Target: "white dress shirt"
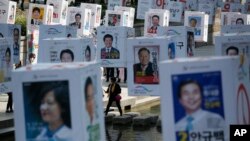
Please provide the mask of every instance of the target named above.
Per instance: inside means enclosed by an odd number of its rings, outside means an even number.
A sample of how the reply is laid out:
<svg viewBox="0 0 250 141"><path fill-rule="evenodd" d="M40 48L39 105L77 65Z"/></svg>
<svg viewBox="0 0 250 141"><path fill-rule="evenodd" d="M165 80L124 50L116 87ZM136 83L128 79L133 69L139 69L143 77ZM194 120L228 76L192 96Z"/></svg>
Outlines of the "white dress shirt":
<svg viewBox="0 0 250 141"><path fill-rule="evenodd" d="M58 141L74 141L72 140L71 129L70 130L67 126L63 125L63 127L62 127L57 131L56 132L52 137L53 140ZM41 132L36 138L38 140L48 140L49 138L46 134L48 130L48 128L46 127L44 128L43 128Z"/></svg>
<svg viewBox="0 0 250 141"><path fill-rule="evenodd" d="M187 115L176 123L175 128L176 131L185 131L188 125L187 118L191 116L193 119L191 123L192 125L192 130L194 131L198 131L213 129L224 129L225 125L225 122L223 118L219 115L218 114L207 111L200 109L194 113L190 115Z"/></svg>

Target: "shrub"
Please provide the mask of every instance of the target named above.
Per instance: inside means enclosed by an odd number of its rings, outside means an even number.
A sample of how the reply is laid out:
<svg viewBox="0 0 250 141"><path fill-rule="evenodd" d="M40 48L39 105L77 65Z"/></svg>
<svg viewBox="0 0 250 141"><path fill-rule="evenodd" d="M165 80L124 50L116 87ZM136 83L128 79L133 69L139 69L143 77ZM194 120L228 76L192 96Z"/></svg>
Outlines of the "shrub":
<svg viewBox="0 0 250 141"><path fill-rule="evenodd" d="M22 36L26 36L27 27L26 26L26 12L19 9L17 9L16 16L15 24L21 25L21 34Z"/></svg>

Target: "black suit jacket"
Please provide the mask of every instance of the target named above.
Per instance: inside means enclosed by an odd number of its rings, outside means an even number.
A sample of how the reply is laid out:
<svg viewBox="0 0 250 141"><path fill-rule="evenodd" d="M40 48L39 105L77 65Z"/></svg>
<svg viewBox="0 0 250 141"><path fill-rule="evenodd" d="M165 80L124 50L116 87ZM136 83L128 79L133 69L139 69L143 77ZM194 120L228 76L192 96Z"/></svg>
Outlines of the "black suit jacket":
<svg viewBox="0 0 250 141"><path fill-rule="evenodd" d="M81 21L79 25L76 24L76 22L73 23L71 23L70 26L77 27L79 30L81 27Z"/></svg>
<svg viewBox="0 0 250 141"><path fill-rule="evenodd" d="M112 84L109 84L107 91L109 94L109 99L111 99L115 100L115 97L121 93L121 88L119 84L115 83L115 88L113 92L112 91Z"/></svg>
<svg viewBox="0 0 250 141"><path fill-rule="evenodd" d="M153 68L153 64L150 62L149 62L144 74L142 75L142 71L143 72L141 67L141 63L135 64L134 65L134 77L138 76L153 76L154 71Z"/></svg>
<svg viewBox="0 0 250 141"><path fill-rule="evenodd" d="M31 19L31 24L34 25L35 23L34 24L34 19ZM38 25L41 25L42 23L39 19Z"/></svg>

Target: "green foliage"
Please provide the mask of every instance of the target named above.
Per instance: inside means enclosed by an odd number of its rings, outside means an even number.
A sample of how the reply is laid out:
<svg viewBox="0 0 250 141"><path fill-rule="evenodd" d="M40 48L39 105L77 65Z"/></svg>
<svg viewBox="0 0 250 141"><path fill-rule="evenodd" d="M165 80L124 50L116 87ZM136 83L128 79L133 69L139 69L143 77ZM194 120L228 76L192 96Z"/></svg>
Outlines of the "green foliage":
<svg viewBox="0 0 250 141"><path fill-rule="evenodd" d="M21 34L22 36L26 36L27 27L26 26L26 22L27 18L26 20L26 15L25 11L23 11L19 9L17 9L16 16L15 24L21 25Z"/></svg>

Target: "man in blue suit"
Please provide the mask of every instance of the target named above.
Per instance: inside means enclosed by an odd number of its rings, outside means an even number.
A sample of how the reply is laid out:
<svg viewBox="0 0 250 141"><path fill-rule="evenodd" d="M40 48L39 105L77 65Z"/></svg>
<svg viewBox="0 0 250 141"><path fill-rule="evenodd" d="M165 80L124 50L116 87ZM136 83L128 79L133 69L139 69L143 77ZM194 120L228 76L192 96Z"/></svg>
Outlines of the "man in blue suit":
<svg viewBox="0 0 250 141"><path fill-rule="evenodd" d="M113 47L112 46L113 40L113 36L109 34L106 34L103 38L103 39L105 46L105 47L101 49L101 59L120 59L120 54L119 50Z"/></svg>

